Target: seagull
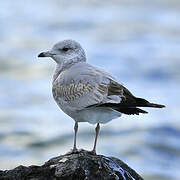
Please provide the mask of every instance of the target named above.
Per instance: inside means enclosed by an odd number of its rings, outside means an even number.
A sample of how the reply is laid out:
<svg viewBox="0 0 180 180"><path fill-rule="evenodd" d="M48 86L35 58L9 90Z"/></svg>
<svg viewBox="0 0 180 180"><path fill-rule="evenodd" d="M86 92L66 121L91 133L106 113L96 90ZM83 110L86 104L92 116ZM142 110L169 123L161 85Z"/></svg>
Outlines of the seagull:
<svg viewBox="0 0 180 180"><path fill-rule="evenodd" d="M96 154L96 148L97 140L100 129L100 124L103 124L121 116L122 114L133 115L138 115L141 113L148 113L138 107L144 107L161 108L165 107L164 105L151 103L143 98L139 98L135 96L125 87L117 81L112 75L101 69L91 65L86 62L87 58L84 50L79 43L73 40L64 40L57 43L53 46L51 50L45 52L41 52L37 57L49 57L53 59L56 63L56 68L53 76L52 87L52 93L55 101L62 111L68 115L75 121L74 128L74 145L71 153L77 153L76 140L78 129L78 122L87 122L91 124L97 124L95 130L96 134L93 148L91 152L92 154Z"/></svg>

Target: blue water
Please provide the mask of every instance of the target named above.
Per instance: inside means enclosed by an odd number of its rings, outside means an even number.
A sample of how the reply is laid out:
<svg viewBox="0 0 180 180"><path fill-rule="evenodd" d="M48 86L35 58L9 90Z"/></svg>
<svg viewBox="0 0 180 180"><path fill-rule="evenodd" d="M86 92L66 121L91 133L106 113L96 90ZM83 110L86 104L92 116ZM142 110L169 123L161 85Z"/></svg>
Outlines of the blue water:
<svg viewBox="0 0 180 180"><path fill-rule="evenodd" d="M180 1L156 0L148 1L136 0L88 1L76 0L72 1L42 0L37 1L33 0L26 1L20 0L15 1L7 0L1 2L0 9L0 123L0 169L9 169L21 165L42 164L50 158L67 152L72 147L73 133L73 121L58 108L52 97L51 90L51 82L55 64L49 59L38 59L36 54L48 49L59 40L70 38L79 41L85 49L90 63L105 69L111 73L137 96L143 97L153 102L165 104L167 109L146 109L150 114L137 116L124 116L102 126L97 149L99 154L117 157L126 162L147 180L180 180L180 146L179 142L180 134L179 112L180 108L180 50ZM79 128L78 141L78 147L91 150L93 144L94 136L94 126L86 123L81 123Z"/></svg>

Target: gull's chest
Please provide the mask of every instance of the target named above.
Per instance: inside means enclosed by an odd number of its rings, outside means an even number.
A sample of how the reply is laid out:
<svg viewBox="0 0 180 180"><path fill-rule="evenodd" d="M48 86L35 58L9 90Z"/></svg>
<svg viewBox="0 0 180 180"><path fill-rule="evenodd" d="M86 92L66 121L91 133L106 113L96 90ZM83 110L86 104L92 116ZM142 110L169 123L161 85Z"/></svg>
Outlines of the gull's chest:
<svg viewBox="0 0 180 180"><path fill-rule="evenodd" d="M56 101L61 98L65 95L68 89L67 88L66 92L64 87L68 84L67 80L66 75L64 72L60 72L62 73L57 76L56 77L56 73L54 76L55 76L53 80L52 86L52 90L53 96ZM73 80L72 77L71 80Z"/></svg>
<svg viewBox="0 0 180 180"><path fill-rule="evenodd" d="M72 112L72 108L71 108L66 100L64 100L63 94L64 90L62 90L62 85L58 83L55 83L54 85L53 83L52 90L53 97L57 104L63 112L64 112L70 116L71 116Z"/></svg>

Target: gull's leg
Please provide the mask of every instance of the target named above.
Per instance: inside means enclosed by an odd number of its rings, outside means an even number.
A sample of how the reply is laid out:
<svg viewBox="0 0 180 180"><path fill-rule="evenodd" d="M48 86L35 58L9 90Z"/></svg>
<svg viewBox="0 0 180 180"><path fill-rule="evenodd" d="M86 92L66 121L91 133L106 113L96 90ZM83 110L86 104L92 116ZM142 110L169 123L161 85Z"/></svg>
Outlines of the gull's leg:
<svg viewBox="0 0 180 180"><path fill-rule="evenodd" d="M78 128L78 122L75 121L74 130L74 144L72 152L77 152L78 150L76 146L76 141Z"/></svg>
<svg viewBox="0 0 180 180"><path fill-rule="evenodd" d="M100 124L98 122L97 125L95 129L96 133L94 144L93 151L92 149L91 153L96 154L96 148L97 140L100 129Z"/></svg>

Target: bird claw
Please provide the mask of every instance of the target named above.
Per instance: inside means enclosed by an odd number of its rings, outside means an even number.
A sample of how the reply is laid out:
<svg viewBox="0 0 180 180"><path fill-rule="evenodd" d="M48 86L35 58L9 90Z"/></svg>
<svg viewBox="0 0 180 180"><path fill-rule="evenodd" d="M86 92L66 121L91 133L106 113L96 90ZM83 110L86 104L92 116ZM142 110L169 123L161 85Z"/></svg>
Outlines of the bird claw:
<svg viewBox="0 0 180 180"><path fill-rule="evenodd" d="M73 148L72 150L72 154L75 154L79 152L80 151L76 148Z"/></svg>
<svg viewBox="0 0 180 180"><path fill-rule="evenodd" d="M95 150L91 150L93 151L88 151L89 154L93 155L97 155Z"/></svg>
<svg viewBox="0 0 180 180"><path fill-rule="evenodd" d="M64 155L66 155L77 154L83 150L81 149L74 148L72 149L68 152Z"/></svg>

